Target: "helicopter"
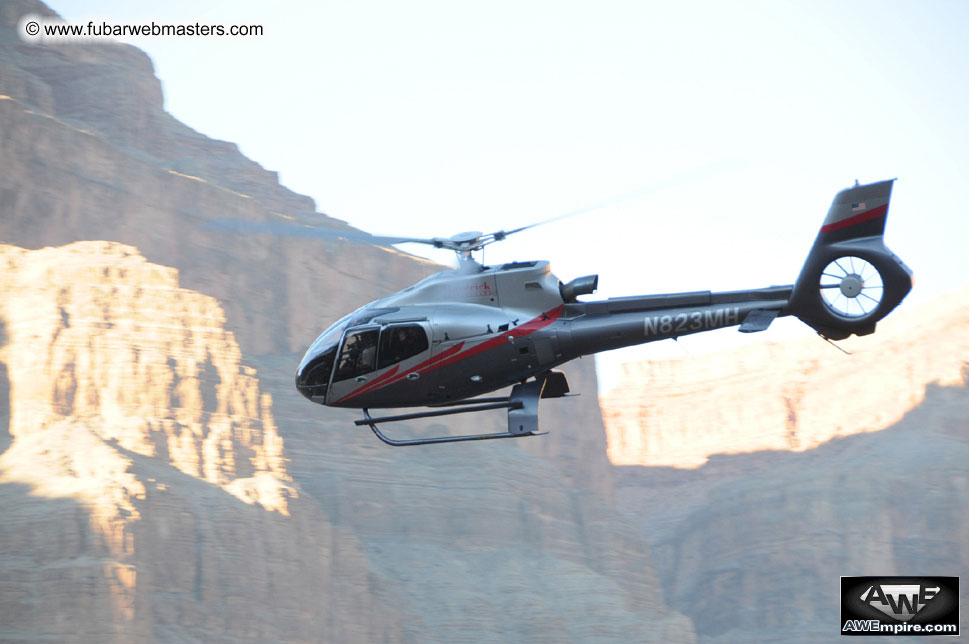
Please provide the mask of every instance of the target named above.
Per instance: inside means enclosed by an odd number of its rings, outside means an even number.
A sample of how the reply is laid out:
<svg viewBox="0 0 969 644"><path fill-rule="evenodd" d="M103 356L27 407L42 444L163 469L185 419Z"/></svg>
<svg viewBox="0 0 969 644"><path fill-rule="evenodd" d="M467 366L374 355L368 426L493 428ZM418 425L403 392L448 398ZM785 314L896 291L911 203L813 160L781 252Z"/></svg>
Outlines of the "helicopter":
<svg viewBox="0 0 969 644"><path fill-rule="evenodd" d="M743 333L764 332L777 317L795 316L829 341L873 333L877 322L894 310L912 288L912 271L884 245L883 237L894 180L862 184L837 192L794 285L725 292L700 291L611 298L595 302L578 299L597 291L598 275L587 275L562 283L552 272L548 261L517 261L489 267L478 263L471 253L552 219L508 231L460 233L446 238L377 237L355 238L379 245L418 243L456 252L458 268L438 272L413 285L357 309L329 326L310 346L297 367L295 387L306 399L323 406L363 410L355 425L368 426L380 440L394 447L521 437L539 435L539 400L572 396L565 374L555 368L580 356L733 326ZM392 438L379 429L381 425L421 418L480 412L507 409L506 432L414 438ZM422 411L373 417L370 409L425 407ZM221 221L209 227L251 231L261 226ZM353 233L323 234L353 240ZM510 387L508 395L486 395ZM265 232L279 232L267 225Z"/></svg>

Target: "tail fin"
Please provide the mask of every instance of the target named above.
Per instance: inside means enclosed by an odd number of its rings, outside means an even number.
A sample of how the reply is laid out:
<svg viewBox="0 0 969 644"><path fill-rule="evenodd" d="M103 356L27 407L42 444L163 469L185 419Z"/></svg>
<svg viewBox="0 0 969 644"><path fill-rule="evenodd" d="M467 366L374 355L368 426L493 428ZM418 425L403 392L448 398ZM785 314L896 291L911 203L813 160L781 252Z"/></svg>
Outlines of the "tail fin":
<svg viewBox="0 0 969 644"><path fill-rule="evenodd" d="M883 236L894 179L842 190L836 195L794 287L788 306L789 311L824 336L833 339L844 339L852 334L863 335L874 332L876 322L888 315L912 288L911 270L884 245Z"/></svg>

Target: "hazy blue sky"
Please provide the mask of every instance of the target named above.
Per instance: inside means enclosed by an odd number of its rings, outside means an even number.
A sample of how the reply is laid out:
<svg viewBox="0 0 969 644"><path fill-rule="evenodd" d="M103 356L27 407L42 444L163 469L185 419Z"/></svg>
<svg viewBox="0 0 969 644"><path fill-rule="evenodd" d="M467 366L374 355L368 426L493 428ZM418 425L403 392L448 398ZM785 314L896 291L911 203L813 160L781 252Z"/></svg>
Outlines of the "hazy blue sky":
<svg viewBox="0 0 969 644"><path fill-rule="evenodd" d="M969 282L969 152L969 1L654 2L452 2L206 2L128 3L53 0L52 7L69 20L100 18L115 22L262 24L267 35L256 38L139 39L133 42L152 55L170 113L206 135L237 142L247 156L280 173L284 184L315 199L320 210L371 232L423 236L515 227L644 188L656 187L641 197L532 231L487 250L486 261L546 258L561 279L598 272L602 296L700 289L726 290L792 282L836 191L855 182L898 177L885 240L916 271L915 290L903 307ZM700 351L740 336L733 331L682 340L685 351ZM658 347L624 356L683 355L684 348ZM791 321L759 337L784 337L798 325Z"/></svg>

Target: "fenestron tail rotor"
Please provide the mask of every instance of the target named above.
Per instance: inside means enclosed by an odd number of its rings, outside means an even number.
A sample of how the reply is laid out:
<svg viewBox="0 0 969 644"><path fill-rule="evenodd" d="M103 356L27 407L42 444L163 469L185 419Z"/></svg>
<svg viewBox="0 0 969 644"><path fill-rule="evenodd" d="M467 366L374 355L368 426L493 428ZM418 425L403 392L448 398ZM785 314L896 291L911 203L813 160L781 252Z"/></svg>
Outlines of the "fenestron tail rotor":
<svg viewBox="0 0 969 644"><path fill-rule="evenodd" d="M876 311L882 300L884 292L884 285L881 275L871 262L856 256L848 255L833 259L822 271L819 282L820 293L823 301L830 311L836 315L847 319L858 320L868 317Z"/></svg>

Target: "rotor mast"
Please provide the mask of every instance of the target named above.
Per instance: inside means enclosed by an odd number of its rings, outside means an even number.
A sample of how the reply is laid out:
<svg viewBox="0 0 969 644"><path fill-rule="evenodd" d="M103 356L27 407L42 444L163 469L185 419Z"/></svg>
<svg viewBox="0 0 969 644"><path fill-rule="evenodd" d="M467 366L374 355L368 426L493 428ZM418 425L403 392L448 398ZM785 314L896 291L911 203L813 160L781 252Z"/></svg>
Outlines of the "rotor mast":
<svg viewBox="0 0 969 644"><path fill-rule="evenodd" d="M479 250L492 243L505 239L509 233L502 231L486 234L479 231L469 231L456 234L448 238L433 238L430 243L435 247L454 251L458 258L459 266L462 270L480 269L481 265L472 257L472 252Z"/></svg>

